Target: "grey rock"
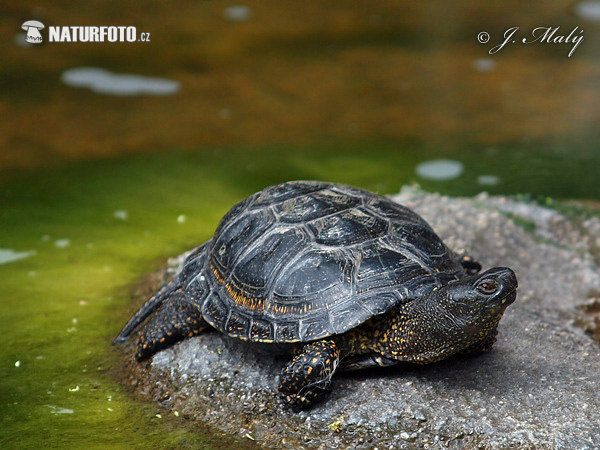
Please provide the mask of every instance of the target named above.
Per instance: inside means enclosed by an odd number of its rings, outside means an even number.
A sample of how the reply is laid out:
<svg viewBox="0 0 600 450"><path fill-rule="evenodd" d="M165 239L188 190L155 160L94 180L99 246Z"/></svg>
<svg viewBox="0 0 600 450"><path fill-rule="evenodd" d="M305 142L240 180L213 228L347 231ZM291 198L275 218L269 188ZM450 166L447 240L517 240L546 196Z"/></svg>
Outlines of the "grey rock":
<svg viewBox="0 0 600 450"><path fill-rule="evenodd" d="M185 417L204 421L229 432L244 436L266 446L320 448L389 448L440 447L600 448L600 352L596 343L574 324L578 305L585 303L591 294L600 292L600 274L593 253L600 239L598 219L589 219L581 227L554 210L508 198L482 195L472 199L450 198L405 187L395 199L421 214L452 249L477 258L485 268L500 265L510 266L518 275L520 286L517 301L509 308L499 327L499 339L492 352L483 356L455 358L427 366L404 365L396 368L337 376L335 388L328 401L308 411L296 414L284 408L275 395L278 374L285 362L285 357L263 354L253 346L212 332L185 341L157 354L149 366L135 369L146 377L136 387ZM534 233L528 232L514 221L515 216L534 225ZM182 257L171 262L171 271L181 265Z"/></svg>

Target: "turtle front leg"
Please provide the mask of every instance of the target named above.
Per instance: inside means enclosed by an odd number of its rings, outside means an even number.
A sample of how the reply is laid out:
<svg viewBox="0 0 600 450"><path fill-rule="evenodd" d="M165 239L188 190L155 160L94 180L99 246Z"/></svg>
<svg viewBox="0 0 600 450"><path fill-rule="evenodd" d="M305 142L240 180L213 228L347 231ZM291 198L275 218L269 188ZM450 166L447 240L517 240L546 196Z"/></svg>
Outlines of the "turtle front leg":
<svg viewBox="0 0 600 450"><path fill-rule="evenodd" d="M340 357L340 351L333 340L322 340L305 345L300 353L289 362L282 371L280 378L279 389L280 396L286 404L296 411L308 408L324 399L331 390L331 379L338 365Z"/></svg>
<svg viewBox="0 0 600 450"><path fill-rule="evenodd" d="M162 304L150 319L148 323L144 328L138 342L138 349L135 355L136 360L141 361L150 357L159 351L172 345L181 340L196 335L210 326L203 318L200 309L195 305L186 300L182 290L177 290Z"/></svg>
<svg viewBox="0 0 600 450"><path fill-rule="evenodd" d="M474 275L480 272L482 268L481 264L476 260L473 258L469 256L464 256L460 259L460 263L469 275Z"/></svg>

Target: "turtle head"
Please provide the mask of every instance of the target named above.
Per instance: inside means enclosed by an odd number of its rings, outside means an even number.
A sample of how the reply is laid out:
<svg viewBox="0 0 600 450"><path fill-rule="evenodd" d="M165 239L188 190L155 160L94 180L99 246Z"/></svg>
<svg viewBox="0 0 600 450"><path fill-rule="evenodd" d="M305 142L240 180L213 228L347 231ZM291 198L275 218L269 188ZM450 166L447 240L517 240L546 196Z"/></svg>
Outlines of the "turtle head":
<svg viewBox="0 0 600 450"><path fill-rule="evenodd" d="M496 328L507 306L513 303L516 298L516 290L518 285L515 273L511 269L503 267L495 267L483 273L467 277L457 282L451 283L435 292L429 299L429 305L430 309L439 308L434 333L444 344L439 352L450 354L463 350L470 346L487 338Z"/></svg>
<svg viewBox="0 0 600 450"><path fill-rule="evenodd" d="M514 272L508 268L498 267L477 275L470 276L436 289L424 298L415 300L399 309L394 323L389 326L384 335L386 356L396 359L421 363L426 363L440 360L493 337L497 326L507 306L515 301L518 283Z"/></svg>
<svg viewBox="0 0 600 450"><path fill-rule="evenodd" d="M477 275L465 278L459 282L450 284L440 293L443 297L441 300L450 311L455 310L457 314L461 315L474 321L490 316L501 315L507 306L514 302L516 298L516 290L518 285L515 273L511 269L503 267L496 267Z"/></svg>

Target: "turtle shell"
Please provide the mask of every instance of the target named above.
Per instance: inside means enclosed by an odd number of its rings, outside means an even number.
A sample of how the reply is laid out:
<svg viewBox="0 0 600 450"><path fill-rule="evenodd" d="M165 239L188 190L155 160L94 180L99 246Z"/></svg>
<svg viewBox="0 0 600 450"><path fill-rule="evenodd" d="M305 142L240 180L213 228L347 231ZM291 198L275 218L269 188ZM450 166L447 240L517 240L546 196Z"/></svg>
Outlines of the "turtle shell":
<svg viewBox="0 0 600 450"><path fill-rule="evenodd" d="M185 266L187 298L200 306L204 317L210 324L225 334L250 341L285 343L316 340L330 335L343 333L399 304L417 299L434 288L464 276L464 270L445 245L424 220L411 210L384 197L349 186L319 182L297 181L269 187L234 206L222 219L212 240L188 259Z"/></svg>

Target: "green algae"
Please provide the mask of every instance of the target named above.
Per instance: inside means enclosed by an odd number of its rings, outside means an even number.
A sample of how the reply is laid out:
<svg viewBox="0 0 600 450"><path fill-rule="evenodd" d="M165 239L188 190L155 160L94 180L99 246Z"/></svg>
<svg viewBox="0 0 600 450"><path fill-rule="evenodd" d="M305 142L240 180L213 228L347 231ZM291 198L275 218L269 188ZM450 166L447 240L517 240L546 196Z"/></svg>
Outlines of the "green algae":
<svg viewBox="0 0 600 450"><path fill-rule="evenodd" d="M35 170L5 177L0 187L0 248L36 254L0 266L0 320L4 332L0 355L0 440L5 448L80 447L174 448L223 447L235 445L204 430L185 426L182 419L156 416L168 414L157 406L143 404L131 398L126 387L121 386L112 375L120 350L110 343L132 311L129 288L144 274L157 269L167 257L179 254L209 238L222 215L238 200L270 184L292 179L322 179L347 183L384 193L398 192L401 185L418 181L425 187L453 194L473 194L479 191L474 175L491 164L507 182L493 188L504 193L547 191L547 178L537 186L530 184L533 178L515 170L510 154L473 162L467 149L459 155L466 167L461 179L443 183L418 180L413 171L419 162L437 155L431 150L382 142L350 145L332 144L321 148L281 147L206 149L195 153L177 152L78 162L50 170ZM581 193L570 189L565 194Z"/></svg>

